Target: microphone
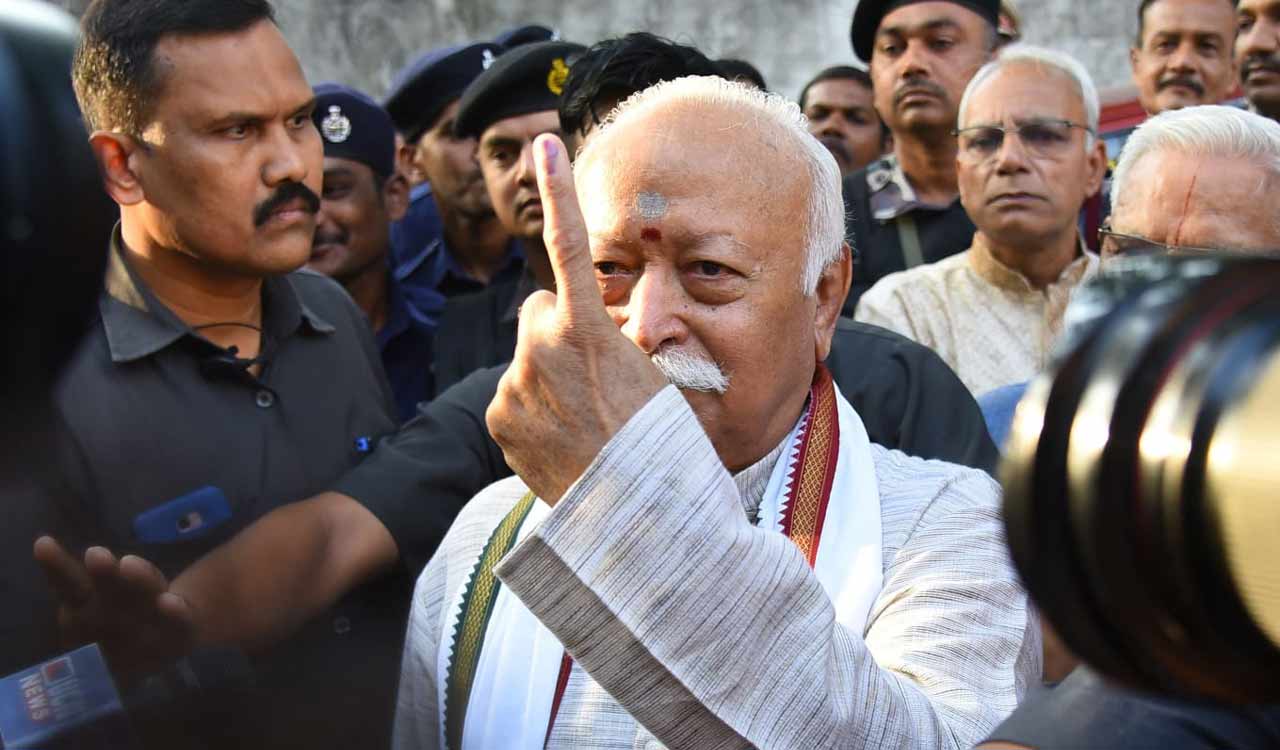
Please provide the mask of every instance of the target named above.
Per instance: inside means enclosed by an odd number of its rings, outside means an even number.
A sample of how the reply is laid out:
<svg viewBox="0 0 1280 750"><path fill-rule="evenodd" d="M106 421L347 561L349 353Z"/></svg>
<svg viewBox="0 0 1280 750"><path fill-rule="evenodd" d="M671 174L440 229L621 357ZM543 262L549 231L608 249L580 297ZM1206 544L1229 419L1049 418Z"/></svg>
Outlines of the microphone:
<svg viewBox="0 0 1280 750"><path fill-rule="evenodd" d="M0 679L0 741L6 750L32 749L49 750L140 750L139 733L145 734L149 724L159 722L221 721L238 703L233 693L245 693L255 686L248 660L239 650L223 648L203 648L155 673L144 676L128 690L121 693L97 645L92 644Z"/></svg>
<svg viewBox="0 0 1280 750"><path fill-rule="evenodd" d="M202 374L208 379L223 378L241 378L255 365L265 365L268 361L264 352L253 358L241 358L237 356L239 349L235 346L231 346L226 350L208 356L202 359L199 366Z"/></svg>

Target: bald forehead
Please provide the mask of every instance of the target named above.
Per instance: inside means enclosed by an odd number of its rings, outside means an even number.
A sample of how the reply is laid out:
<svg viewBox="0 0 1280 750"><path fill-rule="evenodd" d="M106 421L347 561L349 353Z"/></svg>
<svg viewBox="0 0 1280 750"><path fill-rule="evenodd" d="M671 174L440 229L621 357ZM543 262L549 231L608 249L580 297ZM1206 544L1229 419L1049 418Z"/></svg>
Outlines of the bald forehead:
<svg viewBox="0 0 1280 750"><path fill-rule="evenodd" d="M1018 60L1009 62L981 81L971 92L959 117L961 125L969 125L976 116L974 112L975 108L985 110L991 105L1017 104L1024 103L1040 109L1049 108L1054 111L1022 113L1026 116L1061 116L1070 119L1083 119L1086 110L1083 93L1074 78L1060 67L1036 60ZM1041 92L1046 95L1037 97L1034 105L1023 97L1010 97L1008 92L1016 87Z"/></svg>
<svg viewBox="0 0 1280 750"><path fill-rule="evenodd" d="M781 132L781 125L762 122L754 113L719 103L691 105L680 104L649 109L611 124L590 140L575 163L575 176L587 221L592 231L629 221L645 223L689 217L691 211L712 224L738 225L749 233L768 225L781 232L804 225L811 187L797 138Z"/></svg>
<svg viewBox="0 0 1280 750"><path fill-rule="evenodd" d="M627 113L598 132L587 142L579 156L579 163L587 170L599 157L612 164L650 171L684 167L697 162L732 163L744 179L775 180L788 183L803 172L802 149L796 140L799 134L787 133L782 126L740 105L725 102L680 100L671 102L655 102L641 110Z"/></svg>

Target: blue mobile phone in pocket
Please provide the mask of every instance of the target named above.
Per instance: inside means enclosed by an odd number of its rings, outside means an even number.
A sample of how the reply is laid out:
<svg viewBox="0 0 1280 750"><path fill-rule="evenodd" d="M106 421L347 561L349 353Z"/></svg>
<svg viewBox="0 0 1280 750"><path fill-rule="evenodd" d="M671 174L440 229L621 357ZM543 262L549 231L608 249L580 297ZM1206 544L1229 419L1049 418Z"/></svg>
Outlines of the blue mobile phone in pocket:
<svg viewBox="0 0 1280 750"><path fill-rule="evenodd" d="M145 544L168 544L197 539L212 531L232 517L231 506L221 488L206 486L141 513L135 517L133 524L134 533L138 541Z"/></svg>

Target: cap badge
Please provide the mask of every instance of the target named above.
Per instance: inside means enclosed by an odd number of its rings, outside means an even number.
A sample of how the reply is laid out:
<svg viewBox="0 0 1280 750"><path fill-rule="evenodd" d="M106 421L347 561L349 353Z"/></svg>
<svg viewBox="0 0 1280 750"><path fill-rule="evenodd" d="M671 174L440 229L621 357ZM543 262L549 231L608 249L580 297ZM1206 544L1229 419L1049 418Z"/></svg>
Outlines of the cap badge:
<svg viewBox="0 0 1280 750"><path fill-rule="evenodd" d="M484 49L482 52L482 68L487 71L494 63L496 59L492 51L488 49Z"/></svg>
<svg viewBox="0 0 1280 750"><path fill-rule="evenodd" d="M329 113L322 122L321 127L322 134L327 141L337 144L343 143L350 137L352 130L351 122L342 112L341 107L332 104L329 108Z"/></svg>
<svg viewBox="0 0 1280 750"><path fill-rule="evenodd" d="M547 86L550 92L558 96L562 94L564 84L570 72L563 58L557 58L552 61L551 69L547 78Z"/></svg>

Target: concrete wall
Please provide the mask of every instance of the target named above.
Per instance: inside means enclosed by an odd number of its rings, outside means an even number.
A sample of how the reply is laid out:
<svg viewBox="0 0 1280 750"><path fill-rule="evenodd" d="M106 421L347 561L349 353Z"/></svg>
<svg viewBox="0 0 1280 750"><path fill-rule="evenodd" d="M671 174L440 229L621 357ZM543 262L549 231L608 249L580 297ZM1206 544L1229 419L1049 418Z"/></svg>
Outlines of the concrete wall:
<svg viewBox="0 0 1280 750"><path fill-rule="evenodd" d="M808 78L824 66L853 60L848 31L855 0L644 0L640 2L612 0L275 0L281 24L313 81L336 80L383 95L393 73L418 52L437 46L490 37L503 29L534 21L558 28L565 39L586 43L635 30L646 30L697 46L714 57L740 57L750 60L763 71L772 89L793 97ZM1128 84L1127 47L1136 27L1136 0L1015 0L1023 16L1027 41L1057 47L1076 56L1087 65L1101 90ZM75 12L83 9L88 0L53 0Z"/></svg>

